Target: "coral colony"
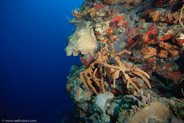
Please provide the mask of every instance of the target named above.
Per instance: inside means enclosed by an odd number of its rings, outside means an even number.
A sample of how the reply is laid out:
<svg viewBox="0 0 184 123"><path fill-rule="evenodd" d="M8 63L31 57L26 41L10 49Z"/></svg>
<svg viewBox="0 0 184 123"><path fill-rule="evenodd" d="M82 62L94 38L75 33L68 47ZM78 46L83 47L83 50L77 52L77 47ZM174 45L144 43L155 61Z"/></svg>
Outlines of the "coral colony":
<svg viewBox="0 0 184 123"><path fill-rule="evenodd" d="M184 6L184 0L86 0L79 9L75 9L72 13L75 19L69 20L70 23L77 26L77 28L73 34L69 38L68 46L65 48L68 57L72 55L77 56L79 55L82 65L80 66L73 65L68 76L67 91L68 91L76 106L76 118L78 122L101 123L184 123L184 36L184 16L183 12Z"/></svg>

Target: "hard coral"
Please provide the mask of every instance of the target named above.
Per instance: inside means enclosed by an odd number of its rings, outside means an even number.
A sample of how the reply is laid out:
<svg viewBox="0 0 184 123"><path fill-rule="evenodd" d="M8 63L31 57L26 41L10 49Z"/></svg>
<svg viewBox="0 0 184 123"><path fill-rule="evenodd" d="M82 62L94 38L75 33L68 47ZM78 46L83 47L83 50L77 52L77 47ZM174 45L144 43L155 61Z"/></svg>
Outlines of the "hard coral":
<svg viewBox="0 0 184 123"><path fill-rule="evenodd" d="M77 112L76 114L78 119L82 122L127 122L158 122L156 120L163 122L167 122L168 110L171 115L168 120L174 116L183 120L183 116L182 107L173 103L170 105L169 103L165 102L163 96L170 97L166 100L174 101L173 98L178 98L183 99L184 92L183 85L183 65L184 39L184 31L183 26L184 18L182 3L183 5L184 0L85 0L80 9L73 11L73 15L77 16L70 22L78 26L77 30L71 38L69 44L66 49L68 55L80 55L80 59L83 65L71 71L70 75L68 77L69 81L67 87L76 106ZM148 93L155 102L149 102L149 98L141 101L135 102L135 100L127 99L126 95L130 95L139 99ZM159 3L157 7L153 6L155 2ZM168 109L161 103L164 103L170 108ZM137 103L140 108L136 108L134 107ZM140 94L144 91L144 95ZM184 104L182 100L180 104ZM151 104L150 106L147 102Z"/></svg>
<svg viewBox="0 0 184 123"><path fill-rule="evenodd" d="M134 117L130 118L125 122L130 123L137 123L141 122L148 123L150 118L154 118L158 119L162 122L167 122L167 118L169 115L169 110L166 105L163 104L159 102L153 102L152 101L151 106L149 106L140 110L140 111L136 113Z"/></svg>

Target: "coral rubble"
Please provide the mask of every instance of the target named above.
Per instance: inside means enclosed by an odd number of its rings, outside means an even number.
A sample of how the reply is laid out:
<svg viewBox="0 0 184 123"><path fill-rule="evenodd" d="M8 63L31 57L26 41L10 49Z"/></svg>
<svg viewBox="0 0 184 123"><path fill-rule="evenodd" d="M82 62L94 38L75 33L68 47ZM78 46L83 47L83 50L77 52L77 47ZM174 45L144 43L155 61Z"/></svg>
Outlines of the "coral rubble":
<svg viewBox="0 0 184 123"><path fill-rule="evenodd" d="M66 52L68 56L72 55L77 56L78 54L83 65L79 66L72 66L70 73L68 76L67 90L70 94L76 106L76 115L78 122L111 123L148 123L163 123L184 122L184 64L183 66L184 58L184 17L183 13L184 5L184 0L117 0L86 0L79 9L72 11L72 15L76 17L69 22L72 24L77 25L77 28L73 35L70 37Z"/></svg>

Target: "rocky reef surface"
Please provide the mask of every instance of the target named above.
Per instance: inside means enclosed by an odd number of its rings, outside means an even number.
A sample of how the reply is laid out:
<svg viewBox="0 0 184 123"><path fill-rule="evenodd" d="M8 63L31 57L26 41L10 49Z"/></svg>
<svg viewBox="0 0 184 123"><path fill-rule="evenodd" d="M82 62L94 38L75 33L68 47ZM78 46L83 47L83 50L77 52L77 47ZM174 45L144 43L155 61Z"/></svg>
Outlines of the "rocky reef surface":
<svg viewBox="0 0 184 123"><path fill-rule="evenodd" d="M69 38L68 46L65 49L68 56L74 55L75 56L79 55L82 65L80 66L73 65L68 76L68 81L66 87L76 107L76 116L77 122L84 123L184 123L184 36L184 13L183 15L184 4L184 0L86 0L79 9L75 9L71 14L76 17L68 22L72 24L76 25L77 29L75 31Z"/></svg>

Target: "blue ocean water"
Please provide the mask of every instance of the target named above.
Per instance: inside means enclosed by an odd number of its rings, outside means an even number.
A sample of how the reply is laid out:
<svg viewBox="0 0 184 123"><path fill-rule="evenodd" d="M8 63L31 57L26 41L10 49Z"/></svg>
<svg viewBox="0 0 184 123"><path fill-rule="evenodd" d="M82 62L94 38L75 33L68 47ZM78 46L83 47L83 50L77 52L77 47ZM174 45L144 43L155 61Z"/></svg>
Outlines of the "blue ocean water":
<svg viewBox="0 0 184 123"><path fill-rule="evenodd" d="M71 11L79 7L84 0L12 0L0 0L0 123L2 119L13 120L20 119L37 120L38 123L56 123L61 121L64 116L73 116L74 106L66 90L66 84L67 80L66 78L72 64L80 64L79 57L67 57L64 49L67 44L67 35L71 33L74 26L69 23L66 17L72 18Z"/></svg>

